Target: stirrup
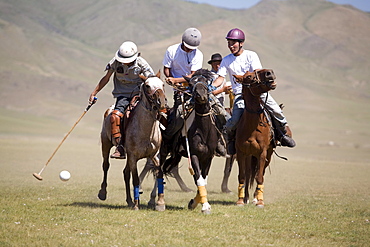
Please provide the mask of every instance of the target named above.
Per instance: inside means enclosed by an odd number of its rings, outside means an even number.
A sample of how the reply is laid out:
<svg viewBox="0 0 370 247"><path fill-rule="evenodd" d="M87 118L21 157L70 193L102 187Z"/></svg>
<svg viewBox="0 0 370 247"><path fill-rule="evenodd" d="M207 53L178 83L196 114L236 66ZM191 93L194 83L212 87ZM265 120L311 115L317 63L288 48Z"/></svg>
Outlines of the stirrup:
<svg viewBox="0 0 370 247"><path fill-rule="evenodd" d="M118 145L114 153L110 156L111 158L120 159L126 159L126 153L124 147L122 145Z"/></svg>

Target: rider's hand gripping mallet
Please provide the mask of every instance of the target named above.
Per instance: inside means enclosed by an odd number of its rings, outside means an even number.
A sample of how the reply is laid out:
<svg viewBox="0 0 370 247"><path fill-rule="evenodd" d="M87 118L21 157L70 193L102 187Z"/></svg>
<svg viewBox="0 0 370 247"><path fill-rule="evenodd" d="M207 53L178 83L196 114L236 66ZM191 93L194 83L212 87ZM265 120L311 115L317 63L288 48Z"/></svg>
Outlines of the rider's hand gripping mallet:
<svg viewBox="0 0 370 247"><path fill-rule="evenodd" d="M57 147L48 160L44 166L39 173L33 173L33 176L40 181L44 179L41 176L41 174L46 167L49 163L60 147L72 131L79 122L83 117L86 113L97 100L97 97L94 97L94 100L91 102L89 104L86 108L83 113L80 117L72 127L68 133L65 136Z"/></svg>

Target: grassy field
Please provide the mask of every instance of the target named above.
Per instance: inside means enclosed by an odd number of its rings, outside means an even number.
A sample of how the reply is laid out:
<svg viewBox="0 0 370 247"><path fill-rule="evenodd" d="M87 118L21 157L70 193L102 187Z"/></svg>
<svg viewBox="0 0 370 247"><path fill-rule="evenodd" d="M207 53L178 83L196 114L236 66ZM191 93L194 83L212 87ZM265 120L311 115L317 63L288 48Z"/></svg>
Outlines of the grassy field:
<svg viewBox="0 0 370 247"><path fill-rule="evenodd" d="M39 172L63 137L57 134L66 127L55 130L42 126L45 134L29 118L27 131L14 123L12 128L22 129L20 135L4 134L7 128L1 127L3 133L0 137L0 164L2 175L0 182L0 246L200 246L367 246L370 240L369 232L370 208L369 155L366 149L329 146L299 146L294 149L278 148L279 154L289 157L289 162L275 157L265 177L265 209L259 209L251 205L240 207L235 206L237 182L237 166L233 168L229 186L235 194L223 194L220 189L224 160L220 158L215 158L208 182L209 199L212 206L212 215L202 215L199 207L193 211L187 210L187 203L195 194L182 192L173 178L168 178L165 192L167 207L165 212L156 212L146 207L154 178L148 176L143 185L144 193L141 197L141 211L133 211L126 206L122 173L124 161L112 160L108 183L108 199L103 202L96 198L102 178L99 137L99 128L88 130L78 127L63 145L43 173L44 181L40 182L31 176L33 172ZM192 179L186 168L186 160L183 160L180 172L189 187L195 189ZM72 177L68 182L61 182L58 177L59 172L65 169L71 171ZM138 167L142 168L143 162Z"/></svg>

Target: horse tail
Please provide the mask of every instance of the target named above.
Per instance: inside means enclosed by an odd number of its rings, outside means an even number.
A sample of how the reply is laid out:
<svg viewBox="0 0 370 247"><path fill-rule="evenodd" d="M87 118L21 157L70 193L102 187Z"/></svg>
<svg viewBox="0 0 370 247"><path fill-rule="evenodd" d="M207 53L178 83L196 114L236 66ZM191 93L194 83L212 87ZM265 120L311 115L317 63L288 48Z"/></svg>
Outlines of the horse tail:
<svg viewBox="0 0 370 247"><path fill-rule="evenodd" d="M247 179L246 184L249 183L250 188L252 188L255 180L255 178L259 168L258 161L258 159L256 157L252 156L251 159L251 172L249 173L249 177L245 178Z"/></svg>

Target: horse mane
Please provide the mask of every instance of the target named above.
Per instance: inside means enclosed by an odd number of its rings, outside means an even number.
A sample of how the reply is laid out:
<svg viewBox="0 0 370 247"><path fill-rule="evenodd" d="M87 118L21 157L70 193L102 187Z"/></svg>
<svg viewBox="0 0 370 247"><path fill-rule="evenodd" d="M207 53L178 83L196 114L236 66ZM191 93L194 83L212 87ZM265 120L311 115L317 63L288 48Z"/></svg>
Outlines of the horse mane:
<svg viewBox="0 0 370 247"><path fill-rule="evenodd" d="M203 76L208 80L206 81L211 81L213 78L213 74L210 70L201 68L202 69L197 70L192 76L192 78L198 76Z"/></svg>

